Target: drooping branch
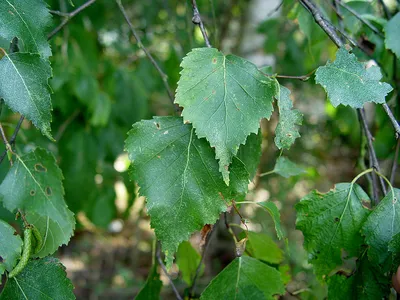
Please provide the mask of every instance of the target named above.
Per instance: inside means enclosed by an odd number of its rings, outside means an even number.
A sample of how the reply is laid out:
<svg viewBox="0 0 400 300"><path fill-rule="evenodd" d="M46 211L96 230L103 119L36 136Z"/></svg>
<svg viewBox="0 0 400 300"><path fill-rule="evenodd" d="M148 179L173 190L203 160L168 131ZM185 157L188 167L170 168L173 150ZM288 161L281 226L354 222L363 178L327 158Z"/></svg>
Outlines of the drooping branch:
<svg viewBox="0 0 400 300"><path fill-rule="evenodd" d="M163 82L165 88L167 92L169 98L175 108L175 110L178 110L176 106L174 104L174 96L168 83L167 76L162 70L151 54L148 50L143 44L140 38L140 37L133 26L128 16L126 11L121 2L121 0L115 0L126 21L127 22L131 32L135 39L138 45L143 51L153 65L156 69L160 76Z"/></svg>
<svg viewBox="0 0 400 300"><path fill-rule="evenodd" d="M64 18L62 22L49 34L48 35L48 40L49 40L61 30L69 21L83 10L93 4L96 0L90 0L85 3L73 11L69 13L65 13L57 11L50 11L50 13L61 16Z"/></svg>
<svg viewBox="0 0 400 300"><path fill-rule="evenodd" d="M207 47L211 48L212 47L210 42L208 36L201 18L201 16L197 6L196 0L192 0L193 14L192 22L197 25L198 25L202 34Z"/></svg>

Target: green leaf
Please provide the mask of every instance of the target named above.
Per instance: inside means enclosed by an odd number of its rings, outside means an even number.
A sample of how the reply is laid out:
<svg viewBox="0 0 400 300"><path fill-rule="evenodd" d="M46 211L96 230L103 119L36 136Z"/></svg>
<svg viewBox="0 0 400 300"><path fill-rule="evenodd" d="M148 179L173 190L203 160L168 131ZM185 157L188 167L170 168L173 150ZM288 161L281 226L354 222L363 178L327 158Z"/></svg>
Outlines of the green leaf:
<svg viewBox="0 0 400 300"><path fill-rule="evenodd" d="M176 262L179 268L179 270L182 275L182 278L190 287L196 273L197 268L201 260L201 256L193 247L190 242L184 240L179 246L178 250L176 254ZM204 271L205 266L203 262L200 269L199 276L201 276Z"/></svg>
<svg viewBox="0 0 400 300"><path fill-rule="evenodd" d="M248 173L251 179L255 176L257 169L259 165L262 152L261 149L262 135L259 129L258 135L253 133L249 135L246 141L246 144L240 146L237 154L237 158L241 160L245 166Z"/></svg>
<svg viewBox="0 0 400 300"><path fill-rule="evenodd" d="M355 299L359 300L364 299L368 299L372 300L377 299L386 299L390 292L390 286L388 280L378 267L376 268L370 264L366 256L358 263L355 274L354 274L349 277L342 275L336 274L328 279L328 299L336 300L349 299Z"/></svg>
<svg viewBox="0 0 400 300"><path fill-rule="evenodd" d="M49 299L60 300L75 299L73 292L73 286L70 280L66 276L65 268L58 259L51 257L47 257L39 260L31 260L23 270L22 272L12 279L8 279L3 291L0 296L0 300L4 300L11 299L15 300L38 299Z"/></svg>
<svg viewBox="0 0 400 300"><path fill-rule="evenodd" d="M21 1L17 0L4 0L0 2L0 36L10 41L15 37L21 40L19 46L23 46L22 52L39 53L45 60L51 55L51 50L47 38L47 29L50 24L51 26L51 16L44 1L40 0Z"/></svg>
<svg viewBox="0 0 400 300"><path fill-rule="evenodd" d="M392 87L388 84L379 80L382 78L380 68L376 66L367 67L367 65L359 62L354 54L347 52L344 48L340 48L336 54L336 59L333 63L329 62L324 66L317 68L315 79L317 83L323 86L327 93L331 103L335 107L341 104L350 106L354 108L362 108L365 102L385 103L385 98L388 93L392 91Z"/></svg>
<svg viewBox="0 0 400 300"><path fill-rule="evenodd" d="M399 233L395 235L389 243L389 245L388 250L391 252L392 256L392 271L395 272L400 264L400 233Z"/></svg>
<svg viewBox="0 0 400 300"><path fill-rule="evenodd" d="M289 149L294 142L296 138L300 137L298 130L298 125L302 125L303 116L297 109L293 109L293 105L290 96L290 90L283 86L279 86L279 92L277 96L277 102L279 110L279 119L278 124L275 131L275 142L276 146L280 149L284 148Z"/></svg>
<svg viewBox="0 0 400 300"><path fill-rule="evenodd" d="M304 236L304 246L311 256L309 260L314 266L316 275L320 278L329 275L330 272L338 266L342 265L342 254L345 253L347 258L352 257L357 257L360 253L360 248L364 241L360 233L361 228L369 214L369 210L363 207L362 202L370 200L367 194L357 184L344 183L336 185L335 189L323 194L314 191L307 195L295 206L297 214L296 228L302 231Z"/></svg>
<svg viewBox="0 0 400 300"><path fill-rule="evenodd" d="M105 93L103 92L99 92L94 102L90 108L92 112L92 117L91 115L90 123L91 125L96 126L103 127L107 125L110 116L112 105L110 97Z"/></svg>
<svg viewBox="0 0 400 300"><path fill-rule="evenodd" d="M396 234L400 233L400 189L394 189L394 196L391 191L386 195L368 217L363 226L361 231L366 237L366 242L369 246L368 251L368 257L370 261L378 265L382 265L391 256L389 252L389 244L393 239Z"/></svg>
<svg viewBox="0 0 400 300"><path fill-rule="evenodd" d="M257 202L257 204L263 208L269 213L273 220L275 225L275 228L278 238L281 239L284 237L284 234L281 227L280 214L280 213L277 207L274 202L269 201L265 201L267 202Z"/></svg>
<svg viewBox="0 0 400 300"><path fill-rule="evenodd" d="M46 136L52 140L50 123L51 121L51 112L52 108L50 94L50 88L48 84L48 80L52 75L51 68L49 62L44 60L37 54L19 53L14 53L9 55L7 53L0 61L0 96L11 109L23 115L28 119Z"/></svg>
<svg viewBox="0 0 400 300"><path fill-rule="evenodd" d="M213 299L234 299L238 300L253 299L275 299L273 295L282 295L286 292L281 277L280 272L256 259L245 256L243 257L238 257L233 261L220 273L213 279L201 295L201 300Z"/></svg>
<svg viewBox="0 0 400 300"><path fill-rule="evenodd" d="M226 211L232 192L224 183L212 150L206 140L197 138L191 125L183 123L181 117L154 117L153 119L139 122L133 125L125 144L125 148L132 163L132 173L140 188L139 193L147 198L147 207L151 220L151 225L155 230L156 236L161 242L163 250L166 254L167 267L171 267L173 255L182 241L187 240L194 231L199 230L206 224L214 224L221 212ZM244 186L233 182L231 186Z"/></svg>
<svg viewBox="0 0 400 300"><path fill-rule="evenodd" d="M305 170L295 163L290 160L286 157L280 156L277 160L273 171L278 174L286 178L288 178L292 176L296 176L301 174L305 172Z"/></svg>
<svg viewBox="0 0 400 300"><path fill-rule="evenodd" d="M135 300L159 300L160 298L160 294L162 286L163 285L160 279L160 276L157 271L157 264L154 264L152 267L145 284L144 286L139 292L135 298Z"/></svg>
<svg viewBox="0 0 400 300"><path fill-rule="evenodd" d="M273 264L280 264L283 260L283 252L273 240L266 234L249 231L247 233L248 240L246 244L246 251L250 256L267 262ZM245 237L245 235L242 236Z"/></svg>
<svg viewBox="0 0 400 300"><path fill-rule="evenodd" d="M10 170L0 186L0 199L8 210L13 212L20 208L26 215L27 220L37 226L43 238L44 245L41 251L36 255L43 257L56 251L59 246L68 243L75 227L75 222L73 214L66 205L63 197L64 193L62 182L63 177L61 171L56 164L54 156L50 153L43 149L38 148L22 156L18 156Z"/></svg>
<svg viewBox="0 0 400 300"><path fill-rule="evenodd" d="M400 44L398 38L400 35L400 12L399 12L394 16L392 17L386 25L384 30L385 32L385 47L393 51L399 60L400 58Z"/></svg>
<svg viewBox="0 0 400 300"><path fill-rule="evenodd" d="M238 151L240 144L244 144L249 133L258 133L260 119L270 117L273 110L272 102L277 90L275 81L259 72L255 65L239 57L231 55L226 56L216 49L210 48L199 48L192 51L183 59L181 75L178 85L175 102L184 107L182 114L186 123L191 121L199 138L205 137L210 143L211 147L215 147L216 157L219 161L219 169L223 176L225 182L229 185L229 166L233 157Z"/></svg>
<svg viewBox="0 0 400 300"><path fill-rule="evenodd" d="M22 247L22 241L19 235L15 235L15 229L10 225L2 220L0 220L0 254L2 261L0 264L0 277L6 268L10 272L16 264L21 255Z"/></svg>

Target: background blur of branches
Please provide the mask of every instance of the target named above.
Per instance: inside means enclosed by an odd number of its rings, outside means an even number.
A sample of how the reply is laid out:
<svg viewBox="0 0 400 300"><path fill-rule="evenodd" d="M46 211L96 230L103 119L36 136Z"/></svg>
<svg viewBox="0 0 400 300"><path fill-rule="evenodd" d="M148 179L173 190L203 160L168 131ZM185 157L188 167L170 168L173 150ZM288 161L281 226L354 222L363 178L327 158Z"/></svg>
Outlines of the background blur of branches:
<svg viewBox="0 0 400 300"><path fill-rule="evenodd" d="M151 266L151 250L154 237L144 206L144 199L137 196L137 187L128 178L128 160L123 148L126 133L133 123L156 115L169 115L175 112L162 78L134 37L116 2L108 0L98 0L78 14L62 29L52 37L52 62L54 76L52 80L54 114L52 128L57 143L51 143L27 122L23 122L16 147L24 153L36 145L50 149L56 156L65 178L64 182L67 205L76 213L78 228L74 239L58 253L75 286L75 293L79 299L131 299L143 285ZM281 83L291 89L295 106L305 115L301 132L302 137L286 155L305 169L303 174L287 179L274 175L253 179L248 200L272 200L280 208L284 227L289 239L289 256L285 258L288 284L286 299L301 291L301 298L320 299L326 295L326 289L316 281L302 246L302 234L295 230L294 204L314 187L324 192L332 188L334 182L350 181L363 168L366 142L361 134L356 112L350 108L341 106L335 108L325 101L323 89L302 80L282 77ZM226 53L232 53L245 57L267 72L291 76L302 76L310 73L329 59L333 60L336 47L315 23L311 15L296 1L230 0L198 0L197 4L212 45ZM134 1L122 1L128 17L139 39L166 75L167 84L174 94L179 76L181 58L193 48L205 46L201 31L192 22L193 13L191 1L166 0ZM398 70L398 63L382 51L382 39L348 10L337 6L336 1L322 0L318 2L338 28L354 28L348 34L358 43L363 45L365 51L354 50L364 61L379 57L385 81L391 82ZM381 106L366 108L368 124L374 135L374 147L384 173L389 174L398 148L392 126ZM205 259L206 266L204 274L197 282L197 293L201 291L216 274L234 258L234 243L221 220L213 233ZM273 143L276 115L262 125L263 149L259 173L272 170L279 152ZM241 208L251 230L262 232L274 239L273 224L263 211L251 206ZM73 0L75 7L65 0L47 1L53 12L54 28L68 18L65 14L84 4L84 0ZM378 2L354 1L346 4L360 13L369 14L382 9ZM186 286L180 277L178 268L174 265L172 275L176 287L182 291ZM2 116L3 124L16 124L15 114L3 108ZM173 297L168 280L162 273L164 299ZM0 207L0 216L5 220L12 220L12 216ZM193 245L198 249L201 237L199 233L192 238ZM6 163L0 166L0 179L4 177L8 169ZM238 222L238 216L228 215L229 221ZM394 107L395 115L400 116L400 105ZM0 46L8 48L7 41L0 40ZM381 26L378 19L370 21L376 26ZM396 94L389 103L396 103ZM368 189L368 180L361 183ZM11 127L7 129L11 137L13 131ZM281 250L286 246L280 242Z"/></svg>

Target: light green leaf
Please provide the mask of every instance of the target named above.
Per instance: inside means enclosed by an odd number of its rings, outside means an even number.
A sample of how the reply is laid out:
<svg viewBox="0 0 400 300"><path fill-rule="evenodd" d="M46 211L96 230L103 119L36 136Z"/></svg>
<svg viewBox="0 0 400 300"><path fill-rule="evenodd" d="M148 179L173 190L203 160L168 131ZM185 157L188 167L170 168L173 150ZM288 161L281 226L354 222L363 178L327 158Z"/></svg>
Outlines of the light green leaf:
<svg viewBox="0 0 400 300"><path fill-rule="evenodd" d="M340 48L336 54L336 59L333 63L329 62L324 66L317 68L315 79L317 83L323 86L327 93L329 99L333 106L338 106L339 104L348 105L354 108L362 108L365 102L385 103L385 98L388 93L392 91L392 87L388 84L384 82L380 82L382 75L379 67L373 66L366 68L366 65L359 62L354 54L347 52L344 48Z"/></svg>
<svg viewBox="0 0 400 300"><path fill-rule="evenodd" d="M277 207L274 202L269 201L265 201L267 202L257 202L257 204L263 208L269 213L273 220L275 225L275 228L278 238L281 239L284 237L284 234L281 227L280 214L280 213Z"/></svg>
<svg viewBox="0 0 400 300"><path fill-rule="evenodd" d="M273 240L266 234L249 231L247 233L248 240L246 243L246 253L253 257L267 262L273 264L280 264L283 260L283 252ZM244 238L247 235L243 235Z"/></svg>
<svg viewBox="0 0 400 300"><path fill-rule="evenodd" d="M275 142L276 146L280 149L284 148L289 149L294 142L296 138L300 137L298 130L298 125L302 125L303 116L297 109L293 109L293 105L290 96L290 90L283 86L279 86L279 92L277 96L277 102L279 110L279 119L278 124L275 131Z"/></svg>
<svg viewBox="0 0 400 300"><path fill-rule="evenodd" d="M386 299L390 292L390 287L388 279L381 271L379 268L376 268L370 264L366 256L358 263L355 274L354 274L349 277L337 274L334 275L328 279L328 299L336 300L351 299L363 300Z"/></svg>
<svg viewBox="0 0 400 300"><path fill-rule="evenodd" d="M160 295L161 289L163 285L161 279L160 281L160 276L157 271L157 264L154 264L152 267L145 284L144 286L139 292L135 298L135 300L158 300L160 299Z"/></svg>
<svg viewBox="0 0 400 300"><path fill-rule="evenodd" d="M328 276L330 272L338 266L342 265L342 253L347 255L343 258L356 257L360 254L360 248L364 241L360 231L362 226L369 214L369 210L363 207L362 202L370 200L367 194L357 184L344 183L336 185L335 189L323 194L314 191L307 195L295 206L297 214L296 228L302 231L304 236L304 246L311 256L309 260L314 266L316 275L320 278Z"/></svg>
<svg viewBox="0 0 400 300"><path fill-rule="evenodd" d="M94 126L105 127L108 123L108 121L110 116L112 105L110 97L105 93L100 91L95 100L95 101L90 108L92 112L92 116L90 120L90 123Z"/></svg>
<svg viewBox="0 0 400 300"><path fill-rule="evenodd" d="M373 263L382 267L386 260L391 257L389 250L389 244L396 234L400 233L400 189L394 189L394 196L391 191L383 198L375 209L374 209L365 222L362 228L362 233L366 238L366 242L369 246L368 253L369 260Z"/></svg>
<svg viewBox="0 0 400 300"><path fill-rule="evenodd" d="M50 24L51 26L51 16L44 1L40 0L31 0L27 1L13 0L2 0L0 3L0 36L10 41L16 36L20 41L19 45L22 52L39 53L45 60L51 55L51 50L47 38L47 29Z"/></svg>
<svg viewBox="0 0 400 300"><path fill-rule="evenodd" d="M292 176L296 176L301 174L305 172L305 170L295 163L290 160L286 157L282 156L280 156L277 160L273 171L278 174L286 178L288 178Z"/></svg>
<svg viewBox="0 0 400 300"><path fill-rule="evenodd" d="M234 299L238 300L257 299L275 299L273 295L282 295L286 292L279 271L263 263L256 259L245 256L243 257L238 257L233 261L220 273L213 279L201 295L201 300L216 299Z"/></svg>
<svg viewBox="0 0 400 300"><path fill-rule="evenodd" d="M49 62L42 59L38 54L18 53L14 53L9 55L7 53L0 61L0 96L11 109L23 115L28 119L46 136L50 139L53 139L51 135L51 128L50 126L52 105L51 107L50 88L48 84L48 80L52 75L51 68Z"/></svg>
<svg viewBox="0 0 400 300"><path fill-rule="evenodd" d="M68 208L63 198L64 192L61 180L63 179L61 171L56 164L54 156L50 153L43 149L38 148L22 156L18 156L10 170L0 186L0 200L9 211L13 212L20 208L25 213L27 220L37 226L43 238L44 245L38 256L43 257L56 251L58 247L69 242L75 226L75 222L73 214Z"/></svg>
<svg viewBox="0 0 400 300"><path fill-rule="evenodd" d="M240 145L245 143L249 133L258 133L259 121L263 118L269 118L273 110L272 102L277 90L275 81L264 75L251 63L239 57L231 55L226 56L214 48L199 48L192 51L183 59L181 75L178 85L175 102L184 108L182 114L186 123L191 121L199 138L205 137L210 143L211 147L215 147L216 157L219 161L219 169L223 176L225 182L229 185L229 166L233 157L238 151Z"/></svg>
<svg viewBox="0 0 400 300"><path fill-rule="evenodd" d="M133 125L133 129L128 134L125 146L132 164L132 172L134 179L140 187L139 193L147 198L147 209L151 219L151 225L155 230L156 236L161 242L163 250L166 254L167 267L171 266L173 256L181 242L188 239L193 232L200 229L206 224L214 224L221 212L226 211L233 193L224 183L212 150L206 140L197 138L191 125L184 124L181 117L154 117L153 119L139 122ZM234 182L231 186L244 186ZM248 181L248 176L242 180Z"/></svg>
<svg viewBox="0 0 400 300"><path fill-rule="evenodd" d="M193 247L190 242L184 241L179 245L178 250L176 254L176 262L179 268L179 270L182 275L182 278L190 287L196 273L197 268L201 260L201 256ZM199 276L201 276L204 271L204 264L203 262L200 269Z"/></svg>
<svg viewBox="0 0 400 300"><path fill-rule="evenodd" d="M255 176L257 169L259 165L262 152L261 150L262 136L260 129L257 135L253 133L249 135L246 141L246 144L240 146L238 151L237 156L244 164L248 172L251 180Z"/></svg>
<svg viewBox="0 0 400 300"><path fill-rule="evenodd" d="M385 44L386 48L391 50L396 55L399 60L400 58L400 45L399 41L400 31L400 12L399 12L394 16L392 17L386 25L384 30L385 32Z"/></svg>
<svg viewBox="0 0 400 300"><path fill-rule="evenodd" d="M31 260L23 270L21 273L11 279L8 279L3 291L0 296L0 300L6 300L11 299L15 300L38 299L47 299L62 300L75 299L73 292L73 286L70 280L66 276L65 268L58 259L51 257L47 257L39 260Z"/></svg>
<svg viewBox="0 0 400 300"><path fill-rule="evenodd" d="M0 264L0 277L5 270L11 271L16 264L17 261L20 257L22 249L22 241L19 235L15 235L15 229L10 225L2 220L0 220L0 254L2 261Z"/></svg>

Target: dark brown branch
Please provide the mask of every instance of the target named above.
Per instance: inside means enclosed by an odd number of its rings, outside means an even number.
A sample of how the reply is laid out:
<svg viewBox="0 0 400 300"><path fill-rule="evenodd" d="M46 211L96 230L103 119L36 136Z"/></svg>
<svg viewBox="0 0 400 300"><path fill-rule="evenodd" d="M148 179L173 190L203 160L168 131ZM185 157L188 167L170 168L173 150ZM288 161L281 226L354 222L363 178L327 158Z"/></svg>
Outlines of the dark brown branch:
<svg viewBox="0 0 400 300"><path fill-rule="evenodd" d="M384 38L384 35L374 26L368 21L366 20L354 10L346 4L341 2L342 1L338 1L338 4L347 10L352 14L359 20L369 28L377 35L383 38Z"/></svg>
<svg viewBox="0 0 400 300"><path fill-rule="evenodd" d="M115 0L125 19L128 24L132 34L134 37L138 45L143 51L153 65L156 69L160 76L163 82L165 88L168 94L168 96L170 100L174 106L176 111L178 111L178 109L176 105L174 105L174 96L168 83L167 76L162 70L153 57L146 47L143 44L138 34L132 24L128 16L126 11L123 6L121 2L121 0Z"/></svg>
<svg viewBox="0 0 400 300"><path fill-rule="evenodd" d="M399 153L400 143L400 139L398 139L397 142L396 148L394 156L393 163L391 171L390 179L390 183L393 185L395 178L396 171L398 164Z"/></svg>
<svg viewBox="0 0 400 300"><path fill-rule="evenodd" d="M50 11L51 13L59 15L65 18L64 19L49 35L48 33L48 40L49 40L61 30L70 20L83 10L93 4L96 0L89 0L81 6L69 13L64 13L56 11Z"/></svg>
<svg viewBox="0 0 400 300"><path fill-rule="evenodd" d="M193 14L192 22L197 25L198 25L202 34L207 47L211 48L212 47L210 43L209 39L200 15L197 5L196 0L192 0Z"/></svg>
<svg viewBox="0 0 400 300"><path fill-rule="evenodd" d="M161 255L160 245L159 245L157 250L156 251L156 256L157 260L163 271L169 280L172 288L174 292L176 297L178 300L182 300L182 298L179 293L172 280L172 279L169 274L162 260Z"/></svg>

